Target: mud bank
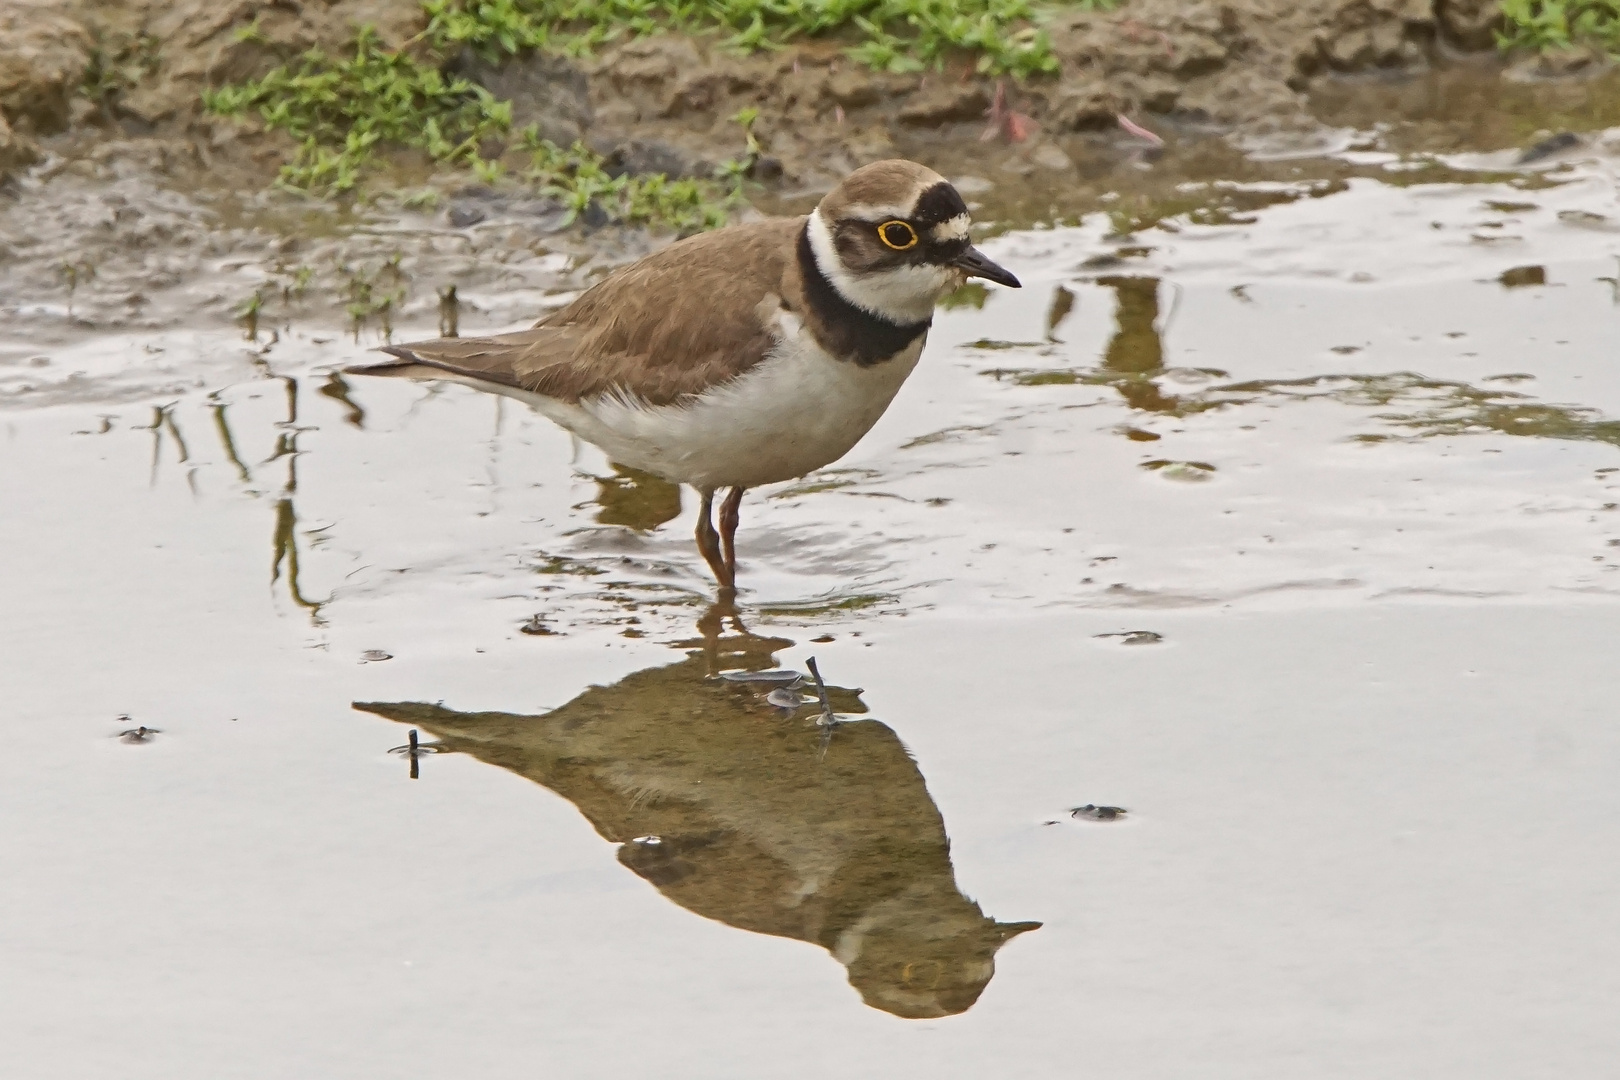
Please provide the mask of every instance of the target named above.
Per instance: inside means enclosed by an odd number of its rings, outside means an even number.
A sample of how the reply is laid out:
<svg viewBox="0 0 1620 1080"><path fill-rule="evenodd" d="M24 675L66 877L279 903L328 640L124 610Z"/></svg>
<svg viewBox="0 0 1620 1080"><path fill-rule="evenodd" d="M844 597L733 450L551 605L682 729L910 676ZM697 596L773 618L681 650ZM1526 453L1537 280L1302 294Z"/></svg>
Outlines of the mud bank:
<svg viewBox="0 0 1620 1080"><path fill-rule="evenodd" d="M621 42L584 61L537 55L494 67L465 56L455 66L513 104L513 125L534 124L554 142L588 141L617 172L704 175L742 148L736 110L758 109L754 130L773 166L746 194L762 212L801 212L844 171L895 154L924 161L956 180L989 228L1078 219L1100 209L1117 216L1122 231L1193 210L1218 215L1245 212L1244 196L1215 183L1294 184L1296 191L1325 191L1386 164L1310 155L1350 147L1379 153L1523 147L1549 131L1620 125L1620 94L1612 77L1524 81L1488 51L1494 4L1371 0L1311 4L1132 0L1113 13L1070 13L1049 26L1063 68L1056 77L1005 83L972 75L971 64L916 76L874 73L842 56L847 42L824 40L741 58L708 39L673 35ZM295 319L387 338L396 320L433 314L488 325L520 321L667 238L624 227L574 227L557 204L514 188L490 190L404 153L389 158L367 197L341 204L271 189L270 181L293 147L288 137L201 112L201 90L254 76L312 46L339 51L358 25L373 25L386 45L404 48L423 27L416 0L352 0L300 5L17 1L0 14L0 174L0 311L11 333L1 350L18 363L50 346L100 332L238 320L252 349ZM1116 113L1135 114L1168 139L1155 151L1116 127ZM986 129L999 86L1004 115L1019 114L1021 139Z"/></svg>
<svg viewBox="0 0 1620 1080"><path fill-rule="evenodd" d="M977 134L995 97L997 81L977 75L969 56L939 72L897 75L871 72L842 55L847 42L828 38L743 57L725 50L712 38L668 35L622 41L581 62L540 55L495 69L469 58L458 67L514 103L516 123L536 122L553 140L587 139L633 171L699 172L736 151L737 136L723 120L744 106L760 110L758 130L790 181L814 183L897 149L910 133ZM1266 129L1310 127L1307 93L1320 80L1348 74L1410 75L1463 52L1489 50L1498 9L1491 0L1328 0L1316 4L1253 0L1129 0L1114 12L1066 12L1047 24L1060 72L1010 86L1009 106L1032 118L1045 135L1110 128L1119 112L1147 115L1163 123ZM0 170L14 170L61 146L64 132L90 141L157 136L183 140L202 169L240 169L242 181L276 164L288 149L283 141L201 113L201 90L258 75L312 47L341 52L359 25L373 26L387 47L409 47L425 25L418 0L342 0L305 4L66 0L17 0L0 15ZM1591 57L1562 59L1559 71L1601 66Z"/></svg>

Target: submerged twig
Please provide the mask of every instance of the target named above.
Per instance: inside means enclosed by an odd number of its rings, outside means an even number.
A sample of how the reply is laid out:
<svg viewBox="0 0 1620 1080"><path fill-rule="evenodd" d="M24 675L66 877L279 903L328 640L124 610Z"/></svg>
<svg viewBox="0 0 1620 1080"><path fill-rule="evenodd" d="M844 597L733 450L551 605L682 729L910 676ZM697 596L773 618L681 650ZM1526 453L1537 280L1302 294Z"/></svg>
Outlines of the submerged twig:
<svg viewBox="0 0 1620 1080"><path fill-rule="evenodd" d="M410 768L409 776L411 780L419 779L419 757L441 752L442 745L434 743L423 743L419 741L418 729L409 729L407 744L389 749L389 753L401 754L408 757Z"/></svg>
<svg viewBox="0 0 1620 1080"><path fill-rule="evenodd" d="M832 709L827 689L813 656L807 659L807 667L814 679L821 709L821 713L817 720L817 725L821 730L820 744L818 758L824 758L830 741L833 729L837 721Z"/></svg>
<svg viewBox="0 0 1620 1080"><path fill-rule="evenodd" d="M444 338L454 338L459 336L459 301L456 284L452 283L439 291L439 328L440 336Z"/></svg>

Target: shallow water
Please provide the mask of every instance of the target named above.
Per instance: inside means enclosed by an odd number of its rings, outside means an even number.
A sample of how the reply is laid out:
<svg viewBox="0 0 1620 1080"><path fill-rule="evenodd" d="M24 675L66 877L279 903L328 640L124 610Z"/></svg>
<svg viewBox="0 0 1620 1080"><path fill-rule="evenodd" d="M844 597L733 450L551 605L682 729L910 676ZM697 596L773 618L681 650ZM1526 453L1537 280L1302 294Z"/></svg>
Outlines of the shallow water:
<svg viewBox="0 0 1620 1080"><path fill-rule="evenodd" d="M742 625L706 612L712 590L690 540L695 500L620 470L520 406L471 391L331 377L372 345L319 325L267 325L259 342L209 328L0 343L0 588L5 746L1 778L7 1076L947 1076L1586 1075L1620 1049L1606 1006L1620 989L1613 656L1620 586L1620 218L1615 157L1594 150L1539 174L1513 174L1511 152L1445 158L1445 182L1412 182L1392 153L1346 149L1335 161L1374 173L1327 189L1254 181L1237 213L1180 212L1126 236L1106 214L987 242L1026 288L966 294L940 316L923 363L892 409L849 458L801 483L749 495L740 536ZM773 685L707 680L718 669L804 668L811 656L830 685L828 728L810 682L793 712L764 701ZM432 334L431 312L403 315L397 337ZM473 333L515 312L492 305L462 322ZM1084 804L1125 807L1113 822L1070 816ZM442 753L396 755L411 728Z"/></svg>

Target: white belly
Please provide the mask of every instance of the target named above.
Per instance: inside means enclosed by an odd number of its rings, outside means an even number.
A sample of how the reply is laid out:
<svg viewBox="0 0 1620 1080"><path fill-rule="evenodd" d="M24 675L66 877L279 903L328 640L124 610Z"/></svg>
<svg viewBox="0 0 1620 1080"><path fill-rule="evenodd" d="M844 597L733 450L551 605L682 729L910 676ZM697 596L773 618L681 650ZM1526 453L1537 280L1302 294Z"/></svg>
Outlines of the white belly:
<svg viewBox="0 0 1620 1080"><path fill-rule="evenodd" d="M828 356L790 316L780 344L766 360L741 376L688 403L656 407L610 395L573 405L523 391L515 393L549 418L602 449L613 461L700 488L751 487L794 479L839 459L876 423L918 361L926 334L893 358L867 368Z"/></svg>

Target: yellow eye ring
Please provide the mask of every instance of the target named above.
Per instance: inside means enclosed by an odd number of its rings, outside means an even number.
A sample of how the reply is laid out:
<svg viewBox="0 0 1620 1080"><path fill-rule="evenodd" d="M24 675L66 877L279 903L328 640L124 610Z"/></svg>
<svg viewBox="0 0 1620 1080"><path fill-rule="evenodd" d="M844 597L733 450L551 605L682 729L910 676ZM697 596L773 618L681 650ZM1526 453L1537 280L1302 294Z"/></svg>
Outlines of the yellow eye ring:
<svg viewBox="0 0 1620 1080"><path fill-rule="evenodd" d="M878 226L877 235L884 244L893 250L904 251L916 246L919 239L917 233L909 223L899 220L891 220Z"/></svg>

